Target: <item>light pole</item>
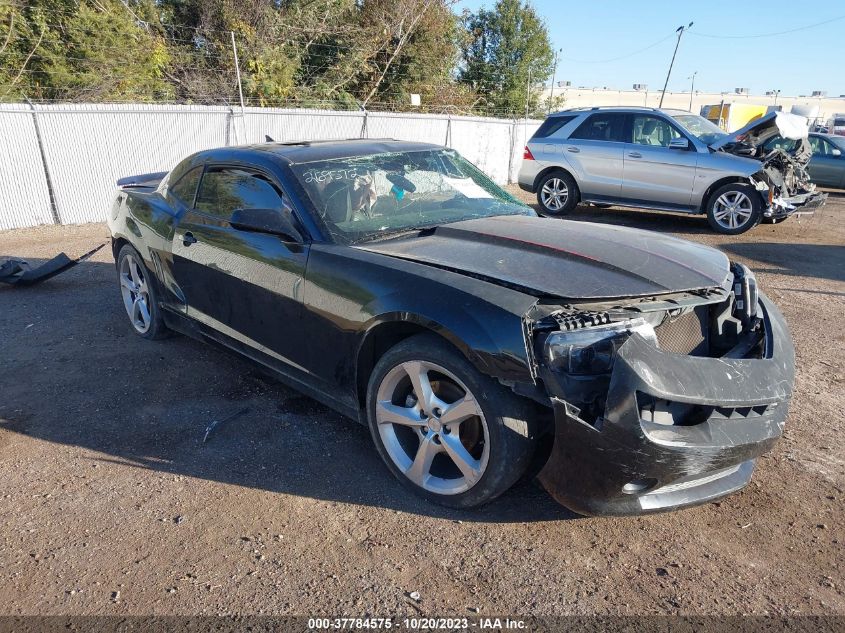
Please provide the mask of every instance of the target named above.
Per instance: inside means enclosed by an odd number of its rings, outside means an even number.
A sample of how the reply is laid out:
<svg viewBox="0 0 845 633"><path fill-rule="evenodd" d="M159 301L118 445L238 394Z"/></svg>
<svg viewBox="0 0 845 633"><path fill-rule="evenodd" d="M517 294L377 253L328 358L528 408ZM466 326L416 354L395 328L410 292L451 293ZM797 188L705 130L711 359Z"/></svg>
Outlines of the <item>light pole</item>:
<svg viewBox="0 0 845 633"><path fill-rule="evenodd" d="M698 72L699 71L694 71L694 73L687 79L691 79L690 100L689 111L692 112L694 89L695 78Z"/></svg>
<svg viewBox="0 0 845 633"><path fill-rule="evenodd" d="M775 107L777 105L777 101L779 94L782 91L779 89L775 89L777 90L773 90L772 92L774 96L774 103Z"/></svg>
<svg viewBox="0 0 845 633"><path fill-rule="evenodd" d="M678 37L668 71L666 79L659 103L659 107L662 107L663 102L668 83L681 38L685 30L689 29L693 26L693 22L691 22L686 26L679 26L676 32L678 33Z"/></svg>
<svg viewBox="0 0 845 633"><path fill-rule="evenodd" d="M552 81L551 88L548 105L548 110L547 114L550 114L553 103L554 92L556 76L556 69L558 62L558 57L560 52L562 52L562 48L559 48L555 53L553 69Z"/></svg>

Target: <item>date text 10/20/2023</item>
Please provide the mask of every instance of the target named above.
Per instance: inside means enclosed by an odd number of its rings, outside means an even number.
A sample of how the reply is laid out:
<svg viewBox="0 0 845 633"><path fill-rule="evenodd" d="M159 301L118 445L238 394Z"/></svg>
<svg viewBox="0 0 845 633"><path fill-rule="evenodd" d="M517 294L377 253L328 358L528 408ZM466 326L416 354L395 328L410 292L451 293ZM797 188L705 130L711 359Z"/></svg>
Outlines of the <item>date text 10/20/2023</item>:
<svg viewBox="0 0 845 633"><path fill-rule="evenodd" d="M429 617L393 618L365 618L343 617L341 618L308 618L308 630L344 630L381 629L386 630L397 629L421 631L429 630L433 631L446 630L454 631L479 630L526 630L526 623L522 620L518 619L491 617L483 617L471 620L467 618L443 618Z"/></svg>

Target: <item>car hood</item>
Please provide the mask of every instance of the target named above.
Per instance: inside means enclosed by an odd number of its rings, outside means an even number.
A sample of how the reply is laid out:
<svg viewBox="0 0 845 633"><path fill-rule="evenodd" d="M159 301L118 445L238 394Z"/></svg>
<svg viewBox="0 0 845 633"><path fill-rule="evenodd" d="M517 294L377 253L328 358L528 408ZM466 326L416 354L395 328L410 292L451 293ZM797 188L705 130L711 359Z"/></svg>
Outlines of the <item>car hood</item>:
<svg viewBox="0 0 845 633"><path fill-rule="evenodd" d="M640 297L717 287L728 288L730 283L729 259L722 253L714 249L652 232L609 225L549 219L533 216L495 216L452 223L418 235L362 244L356 248L435 266L517 288L539 295L582 300Z"/></svg>
<svg viewBox="0 0 845 633"><path fill-rule="evenodd" d="M739 154L747 154L777 135L790 139L796 140L808 137L809 128L805 117L791 113L781 112L770 112L762 117L752 121L740 129L719 139L709 146L715 150L721 149L733 153L735 147Z"/></svg>

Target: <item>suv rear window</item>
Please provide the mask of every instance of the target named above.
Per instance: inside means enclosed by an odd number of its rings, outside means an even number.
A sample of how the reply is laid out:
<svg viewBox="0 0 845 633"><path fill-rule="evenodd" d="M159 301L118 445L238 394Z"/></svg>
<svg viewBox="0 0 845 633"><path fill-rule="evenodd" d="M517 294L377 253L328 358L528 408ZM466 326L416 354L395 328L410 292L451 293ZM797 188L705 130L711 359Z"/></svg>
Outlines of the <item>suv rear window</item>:
<svg viewBox="0 0 845 633"><path fill-rule="evenodd" d="M532 139L541 138L546 138L554 134L564 126L575 118L575 114L568 116L558 116L547 118L536 131L532 137Z"/></svg>
<svg viewBox="0 0 845 633"><path fill-rule="evenodd" d="M618 112L610 112L606 113L599 113L593 114L588 118L570 135L569 139L595 140L617 142L625 142L624 136L625 114Z"/></svg>

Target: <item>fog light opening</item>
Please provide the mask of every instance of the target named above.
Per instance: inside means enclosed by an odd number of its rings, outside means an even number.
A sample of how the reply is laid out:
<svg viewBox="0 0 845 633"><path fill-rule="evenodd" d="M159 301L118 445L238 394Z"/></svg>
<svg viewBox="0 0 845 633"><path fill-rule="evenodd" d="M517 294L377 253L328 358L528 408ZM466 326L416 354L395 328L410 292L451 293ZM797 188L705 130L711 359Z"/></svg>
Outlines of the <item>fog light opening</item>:
<svg viewBox="0 0 845 633"><path fill-rule="evenodd" d="M652 478L646 478L644 479L636 479L629 482L623 486L622 491L626 494L641 494L651 489L657 485L657 480Z"/></svg>

